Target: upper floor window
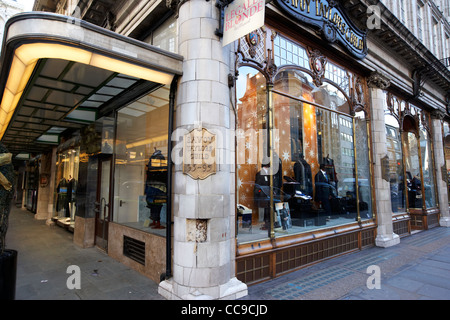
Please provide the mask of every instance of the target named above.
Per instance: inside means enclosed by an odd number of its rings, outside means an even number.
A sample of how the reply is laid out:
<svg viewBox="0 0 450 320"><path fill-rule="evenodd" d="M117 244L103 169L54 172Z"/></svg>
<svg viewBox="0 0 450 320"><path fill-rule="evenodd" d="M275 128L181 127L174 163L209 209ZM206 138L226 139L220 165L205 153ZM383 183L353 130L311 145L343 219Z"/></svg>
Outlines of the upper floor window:
<svg viewBox="0 0 450 320"><path fill-rule="evenodd" d="M403 24L406 25L406 13L405 2L404 0L400 0L399 3L400 9L399 7L400 11L400 19Z"/></svg>
<svg viewBox="0 0 450 320"><path fill-rule="evenodd" d="M424 41L423 36L423 6L419 4L417 6L417 33L418 39L422 42Z"/></svg>

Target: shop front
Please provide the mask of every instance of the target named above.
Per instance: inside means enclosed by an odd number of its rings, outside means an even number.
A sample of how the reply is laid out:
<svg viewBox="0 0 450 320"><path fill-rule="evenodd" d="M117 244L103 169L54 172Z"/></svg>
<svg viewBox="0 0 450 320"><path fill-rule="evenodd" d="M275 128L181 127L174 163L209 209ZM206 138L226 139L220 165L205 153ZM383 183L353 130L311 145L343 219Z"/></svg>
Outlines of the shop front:
<svg viewBox="0 0 450 320"><path fill-rule="evenodd" d="M439 210L434 153L433 148L432 122L430 113L408 102L389 92L385 92L384 97L386 132L390 174L389 179L391 200L395 233L401 236L407 235L413 230L425 230L439 225Z"/></svg>
<svg viewBox="0 0 450 320"><path fill-rule="evenodd" d="M80 156L80 148L76 138L72 138L72 139L59 146L57 149L56 170L55 183L56 188L54 195L53 203L55 204L54 208L53 219L55 223L72 231L74 230L76 212L77 208L76 203L76 199L78 176Z"/></svg>
<svg viewBox="0 0 450 320"><path fill-rule="evenodd" d="M402 68L392 82L375 68L394 74L393 66L379 59L381 49L352 23L344 9L338 4L328 6L325 1L311 3L303 1L284 2L276 1L266 7L266 25L239 40L236 52L236 182L237 278L247 283L260 282L312 263L369 246L392 246L413 232L439 226L448 211L443 209L438 190L441 180L439 162L441 121L445 115L438 108L429 106L404 90L410 81ZM369 41L373 52L366 57Z"/></svg>
<svg viewBox="0 0 450 320"><path fill-rule="evenodd" d="M237 52L236 107L237 167L236 171L237 227L237 278L246 283L259 282L321 260L374 245L377 225L373 182L373 168L371 148L371 107L365 69L354 68L367 51L364 34L346 20L350 33L362 35L358 41L347 43L348 52L338 55L329 49L325 38L321 45L281 23L277 13L266 15L266 25L240 40ZM300 3L293 15L292 10L280 4L286 15L295 17L309 13ZM337 6L334 11L317 19L348 19ZM315 17L316 10L310 9Z"/></svg>
<svg viewBox="0 0 450 320"><path fill-rule="evenodd" d="M74 243L84 248L94 246L106 251L109 255L141 272L157 282L170 271L171 198L170 163L170 135L174 110L176 79L181 73L181 56L114 33L82 21L73 21L64 16L36 12L18 15L8 21L5 34L1 79L3 96L1 107L1 125L2 141L14 152L20 150L39 155L28 173L28 189L27 206L31 210L36 210L36 204L43 209L38 219L51 220L73 232Z"/></svg>

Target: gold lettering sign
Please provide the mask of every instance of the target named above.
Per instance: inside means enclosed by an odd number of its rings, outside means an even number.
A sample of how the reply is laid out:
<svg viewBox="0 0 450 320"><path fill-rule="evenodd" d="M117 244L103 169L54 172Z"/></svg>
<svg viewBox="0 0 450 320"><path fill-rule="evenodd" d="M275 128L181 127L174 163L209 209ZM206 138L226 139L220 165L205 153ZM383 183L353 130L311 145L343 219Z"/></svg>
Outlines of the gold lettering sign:
<svg viewBox="0 0 450 320"><path fill-rule="evenodd" d="M385 181L389 182L390 180L390 172L389 161L389 157L386 155L385 157L381 158L381 165L382 177Z"/></svg>
<svg viewBox="0 0 450 320"><path fill-rule="evenodd" d="M448 184L448 174L446 165L445 164L441 166L441 172L442 180Z"/></svg>
<svg viewBox="0 0 450 320"><path fill-rule="evenodd" d="M359 29L349 18L339 1L331 0L275 0L276 3L287 13L299 21L309 24L318 28L327 41L332 43L336 41L341 43L344 46L358 59L363 59L367 54L368 49L366 39L366 32Z"/></svg>
<svg viewBox="0 0 450 320"><path fill-rule="evenodd" d="M216 173L216 161L215 157L216 145L216 136L208 131L208 130L204 128L202 129L195 129L184 136L183 157L183 173L188 175L194 179L205 179L209 176Z"/></svg>

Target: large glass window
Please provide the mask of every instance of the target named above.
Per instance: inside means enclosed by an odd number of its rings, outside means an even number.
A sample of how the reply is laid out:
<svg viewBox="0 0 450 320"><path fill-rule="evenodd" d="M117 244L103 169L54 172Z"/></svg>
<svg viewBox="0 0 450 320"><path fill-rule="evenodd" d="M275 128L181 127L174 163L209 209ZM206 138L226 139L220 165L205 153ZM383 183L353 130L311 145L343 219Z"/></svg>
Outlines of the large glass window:
<svg viewBox="0 0 450 320"><path fill-rule="evenodd" d="M450 171L450 126L448 122L444 122L443 125L443 131L444 139L443 143L444 147L444 153L446 168L446 177L449 203L450 206L450 181L449 177Z"/></svg>
<svg viewBox="0 0 450 320"><path fill-rule="evenodd" d="M418 145L418 138L414 132L405 132L405 165L407 182L408 192L408 204L410 208L422 208L422 198L421 181L419 152Z"/></svg>
<svg viewBox="0 0 450 320"><path fill-rule="evenodd" d="M364 112L358 112L355 117L350 116L350 106L346 97L338 88L326 82L320 87L315 86L310 75L295 69L281 71L275 78L272 99L268 98L266 87L266 79L257 70L242 66L239 70L239 78L237 82L237 203L238 207L237 224L239 242L253 241L269 237L272 219L275 237L350 223L360 219L372 218L371 191L367 125ZM273 164L267 159L268 134L267 125L268 111L267 105L268 101L273 101ZM355 152L355 143L358 143L358 153ZM356 159L361 163L357 169ZM271 189L273 209L271 207ZM271 220L270 212L274 214Z"/></svg>
<svg viewBox="0 0 450 320"><path fill-rule="evenodd" d="M76 193L78 182L78 177L80 157L80 147L73 147L57 154L57 160L56 164L57 168L56 181L54 215L59 221L61 223L65 225L70 225L74 226L77 206L76 205Z"/></svg>
<svg viewBox="0 0 450 320"><path fill-rule="evenodd" d="M414 132L405 132L405 163L408 193L408 203L410 208L416 208L420 209L424 208L432 208L436 207L436 194L433 159L431 144L431 138L427 130L422 125L419 129L418 135Z"/></svg>
<svg viewBox="0 0 450 320"><path fill-rule="evenodd" d="M162 230L166 226L167 188L168 125L169 113L169 87L163 87L150 93L118 111L117 118L115 153L114 188L114 206L113 221L119 223L146 231L153 232L165 236L166 232Z"/></svg>
<svg viewBox="0 0 450 320"><path fill-rule="evenodd" d="M435 181L434 170L434 161L432 153L431 137L428 131L425 127L421 126L420 131L420 148L422 164L422 177L423 189L425 200L425 208L433 208L437 206L436 199Z"/></svg>

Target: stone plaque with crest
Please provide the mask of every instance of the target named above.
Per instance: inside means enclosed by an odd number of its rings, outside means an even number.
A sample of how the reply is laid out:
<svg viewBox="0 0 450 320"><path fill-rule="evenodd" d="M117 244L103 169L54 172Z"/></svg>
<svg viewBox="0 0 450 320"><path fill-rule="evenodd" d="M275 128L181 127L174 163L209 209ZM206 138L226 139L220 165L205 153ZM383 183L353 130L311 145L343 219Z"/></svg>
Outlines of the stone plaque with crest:
<svg viewBox="0 0 450 320"><path fill-rule="evenodd" d="M184 136L183 155L183 173L188 175L194 179L205 179L209 176L216 173L216 135L210 132L206 128L196 129L191 131Z"/></svg>

